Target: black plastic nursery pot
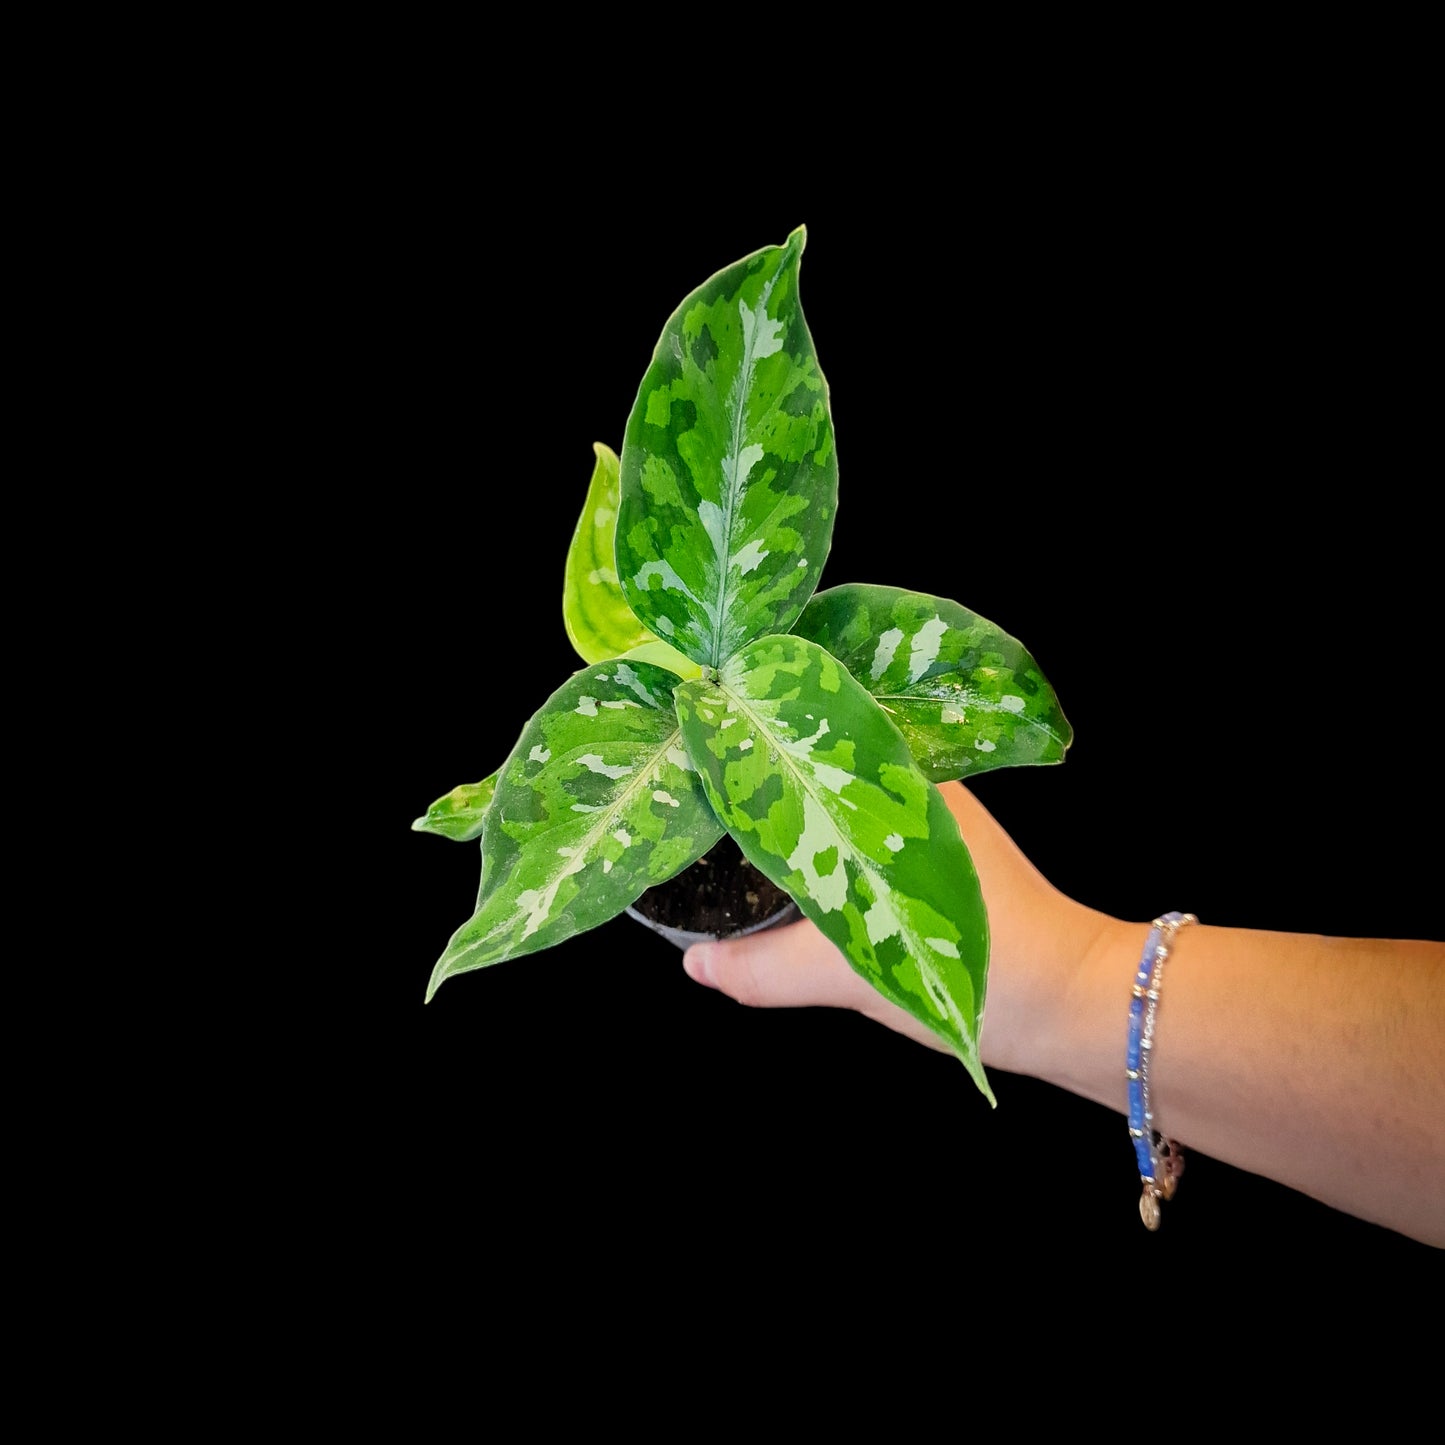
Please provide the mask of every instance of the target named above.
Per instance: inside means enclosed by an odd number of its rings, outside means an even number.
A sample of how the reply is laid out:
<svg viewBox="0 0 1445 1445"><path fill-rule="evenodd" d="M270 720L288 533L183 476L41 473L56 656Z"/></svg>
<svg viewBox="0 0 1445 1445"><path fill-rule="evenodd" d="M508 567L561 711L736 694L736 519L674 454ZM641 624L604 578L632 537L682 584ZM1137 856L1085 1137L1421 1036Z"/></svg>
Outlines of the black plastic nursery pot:
<svg viewBox="0 0 1445 1445"><path fill-rule="evenodd" d="M667 881L647 890L626 911L631 917L684 949L694 942L744 935L789 922L802 916L794 900L748 860L730 834L725 834L709 852Z"/></svg>

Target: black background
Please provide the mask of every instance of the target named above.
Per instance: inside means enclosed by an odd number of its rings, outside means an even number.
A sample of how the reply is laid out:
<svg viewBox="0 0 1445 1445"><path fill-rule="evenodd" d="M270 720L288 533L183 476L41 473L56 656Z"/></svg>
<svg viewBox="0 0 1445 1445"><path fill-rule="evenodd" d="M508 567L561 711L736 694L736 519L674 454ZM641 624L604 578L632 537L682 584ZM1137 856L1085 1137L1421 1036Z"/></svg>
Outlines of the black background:
<svg viewBox="0 0 1445 1445"><path fill-rule="evenodd" d="M685 978L677 950L624 917L555 949L451 980L423 1007L430 967L474 904L476 848L409 831L431 799L495 769L536 707L577 666L560 617L562 567L599 440L615 447L661 328L682 297L716 270L806 224L801 297L831 394L840 468L839 517L823 582L893 583L954 598L1023 640L1054 684L1077 737L1064 765L982 777L976 791L1050 880L1090 906L1142 922L1178 907L1212 923L1339 934L1438 938L1437 453L1420 348L1427 261L1414 173L1325 136L1311 149L1177 133L1150 151L1054 137L1020 165L972 145L824 179L803 154L776 159L760 185L722 158L698 172L676 155L519 153L499 134L476 148L415 121L308 169L273 214L288 302L266 414L300 422L300 486L269 497L283 525L272 587L293 596L290 733L306 796L291 887L309 918L263 975L280 995L304 978L310 1002L291 1114L319 1215L363 1219L374 1266L469 1297L680 1300L881 1292L892 1305L971 1294L981 1272L1026 1263L1034 1287L1100 1275L1197 1291L1348 1278L1360 1307L1393 1307L1439 1254L1211 1159L1195 1156L1157 1235L1140 1225L1132 1151L1122 1115L1003 1074L990 1111L957 1064L848 1014L746 1010ZM1133 957L1120 958L1120 1055Z"/></svg>

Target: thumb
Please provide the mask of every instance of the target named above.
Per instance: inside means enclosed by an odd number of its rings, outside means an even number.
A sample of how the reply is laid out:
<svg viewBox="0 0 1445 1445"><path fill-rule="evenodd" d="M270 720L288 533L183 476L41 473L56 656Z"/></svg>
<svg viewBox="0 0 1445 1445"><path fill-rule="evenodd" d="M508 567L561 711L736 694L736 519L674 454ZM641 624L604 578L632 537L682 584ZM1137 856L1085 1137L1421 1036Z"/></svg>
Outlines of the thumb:
<svg viewBox="0 0 1445 1445"><path fill-rule="evenodd" d="M740 1003L755 1007L794 1007L827 1006L863 1010L874 998L874 990L850 968L840 952L810 921L803 920L739 937L693 943L683 954L683 968L694 981L723 992Z"/></svg>
<svg viewBox="0 0 1445 1445"><path fill-rule="evenodd" d="M849 966L843 954L807 919L732 939L694 943L684 953L683 968L694 981L718 990L742 1004L757 1007L833 1007L852 1010L932 1048L947 1052L949 1046L913 1016L889 1001Z"/></svg>

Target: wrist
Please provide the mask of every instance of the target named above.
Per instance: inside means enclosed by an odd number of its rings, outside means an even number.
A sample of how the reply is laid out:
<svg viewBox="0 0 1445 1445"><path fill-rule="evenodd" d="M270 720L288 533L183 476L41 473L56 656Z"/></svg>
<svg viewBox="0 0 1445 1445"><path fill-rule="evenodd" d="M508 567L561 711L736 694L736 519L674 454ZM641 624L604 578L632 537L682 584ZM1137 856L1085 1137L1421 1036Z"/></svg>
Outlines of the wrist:
<svg viewBox="0 0 1445 1445"><path fill-rule="evenodd" d="M1121 920L1081 907L1062 943L1051 1000L1040 1012L1040 1025L1033 1039L1029 1075L1123 1113L1128 1107L1121 1063L1128 1016L1129 996L1139 949L1149 925Z"/></svg>

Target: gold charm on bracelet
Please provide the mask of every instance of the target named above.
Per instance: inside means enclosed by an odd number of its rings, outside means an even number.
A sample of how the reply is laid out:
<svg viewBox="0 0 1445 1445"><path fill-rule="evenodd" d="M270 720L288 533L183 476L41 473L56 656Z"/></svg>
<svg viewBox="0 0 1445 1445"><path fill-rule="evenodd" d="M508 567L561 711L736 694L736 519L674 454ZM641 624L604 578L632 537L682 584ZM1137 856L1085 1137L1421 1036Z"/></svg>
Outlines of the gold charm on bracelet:
<svg viewBox="0 0 1445 1445"><path fill-rule="evenodd" d="M1161 1213L1158 1193L1152 1184L1146 1184L1141 1194L1139 1209L1141 1218L1147 1229L1157 1231L1160 1225Z"/></svg>

